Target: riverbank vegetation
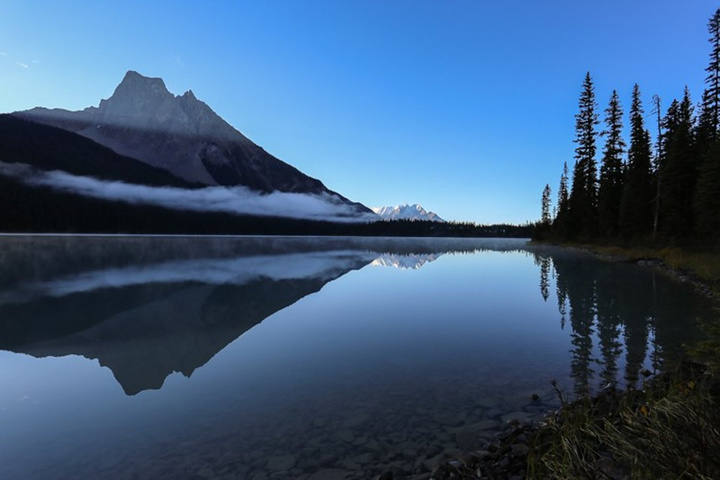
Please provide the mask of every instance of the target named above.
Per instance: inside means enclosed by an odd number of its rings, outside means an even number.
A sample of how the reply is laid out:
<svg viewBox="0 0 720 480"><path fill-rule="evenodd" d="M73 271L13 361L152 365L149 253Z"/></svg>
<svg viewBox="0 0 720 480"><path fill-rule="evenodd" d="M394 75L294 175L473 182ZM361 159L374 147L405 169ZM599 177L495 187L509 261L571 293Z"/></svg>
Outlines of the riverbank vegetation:
<svg viewBox="0 0 720 480"><path fill-rule="evenodd" d="M593 398L584 398L566 406L546 420L533 434L527 459L528 477L533 478L621 479L628 478L682 478L705 479L720 478L720 460L716 454L720 445L720 384L713 369L708 365L688 361L646 383L642 389L632 389L621 392L610 389Z"/></svg>

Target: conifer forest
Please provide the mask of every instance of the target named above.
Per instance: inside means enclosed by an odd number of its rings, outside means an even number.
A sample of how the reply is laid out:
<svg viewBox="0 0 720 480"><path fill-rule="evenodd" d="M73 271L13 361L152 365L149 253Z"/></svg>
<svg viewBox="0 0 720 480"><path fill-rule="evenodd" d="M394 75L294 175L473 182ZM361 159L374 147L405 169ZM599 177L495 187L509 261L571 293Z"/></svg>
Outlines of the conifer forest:
<svg viewBox="0 0 720 480"><path fill-rule="evenodd" d="M605 109L600 113L591 73L587 73L583 81L575 118L574 163L571 172L566 161L563 167L554 207L549 183L543 191L541 218L535 235L537 239L567 242L637 244L656 246L678 246L718 249L720 242L720 8L708 21L710 53L705 73L705 88L699 102L695 103L687 86L679 98L668 101L654 94L648 102L638 84L633 87L627 118L622 101L617 92L613 91ZM653 136L648 128L651 121L658 134Z"/></svg>

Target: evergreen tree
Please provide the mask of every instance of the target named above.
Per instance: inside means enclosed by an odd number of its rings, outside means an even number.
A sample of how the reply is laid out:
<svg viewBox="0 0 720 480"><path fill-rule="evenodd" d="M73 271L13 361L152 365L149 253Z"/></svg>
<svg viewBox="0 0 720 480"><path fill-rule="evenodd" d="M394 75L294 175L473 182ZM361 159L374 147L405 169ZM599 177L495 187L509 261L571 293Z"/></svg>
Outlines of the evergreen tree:
<svg viewBox="0 0 720 480"><path fill-rule="evenodd" d="M657 235L659 221L660 199L662 185L658 174L661 162L664 157L663 146L663 123L661 109L661 99L656 93L653 97L653 109L651 113L656 114L657 138L654 162L654 167L656 174L654 178L655 182L654 188L655 190L654 214L653 223L653 239L656 239Z"/></svg>
<svg viewBox="0 0 720 480"><path fill-rule="evenodd" d="M557 207L557 212L553 224L553 235L557 238L563 239L567 234L567 219L569 207L568 176L568 171L567 162L565 162L563 166L563 171L561 175L558 192Z"/></svg>
<svg viewBox="0 0 720 480"><path fill-rule="evenodd" d="M617 92L613 90L609 104L605 112L605 119L606 129L600 134L606 138L600 172L598 195L598 214L599 234L608 237L616 236L618 230L620 206L623 192L623 167L622 156L626 145L622 137L622 117L623 113Z"/></svg>
<svg viewBox="0 0 720 480"><path fill-rule="evenodd" d="M622 236L626 238L637 238L648 234L652 231L654 195L652 184L651 161L651 144L649 132L645 129L643 116L644 112L642 105L639 86L635 84L633 89L630 116L630 144L628 152L628 159L620 210L620 228Z"/></svg>
<svg viewBox="0 0 720 480"><path fill-rule="evenodd" d="M542 193L541 212L541 223L544 225L549 226L551 222L551 213L550 215L551 207L551 191L550 187L547 183Z"/></svg>
<svg viewBox="0 0 720 480"><path fill-rule="evenodd" d="M699 174L694 202L695 224L696 232L701 240L716 248L720 247L720 142L715 141L703 157L703 163Z"/></svg>
<svg viewBox="0 0 720 480"><path fill-rule="evenodd" d="M708 75L705 80L707 87L703 94L702 107L697 133L697 149L701 163L698 169L699 171L694 201L695 229L702 240L710 240L717 245L717 239L720 233L720 171L720 140L717 135L720 128L720 10L718 8L708 23L709 39L711 46L710 60L706 71Z"/></svg>
<svg viewBox="0 0 720 480"><path fill-rule="evenodd" d="M686 87L682 102L673 101L663 122L662 156L658 166L658 179L662 187L659 203L659 229L668 238L675 240L686 239L693 231L693 200L697 173L696 156L694 150L693 109L689 92Z"/></svg>
<svg viewBox="0 0 720 480"><path fill-rule="evenodd" d="M703 94L702 101L702 108L699 121L698 136L701 143L708 148L716 140L717 134L720 128L720 9L717 10L708 22L709 40L711 47L710 60L708 65L705 69L708 75L705 80L707 86Z"/></svg>
<svg viewBox="0 0 720 480"><path fill-rule="evenodd" d="M571 236L583 238L589 238L594 234L597 228L597 167L595 158L596 152L596 138L598 134L595 128L599 123L596 111L597 106L595 98L594 86L589 71L584 79L582 92L579 101L579 111L576 115L576 124L575 128L576 136L574 141L577 145L575 149L575 164L573 174L573 180L569 203L569 213L568 224Z"/></svg>

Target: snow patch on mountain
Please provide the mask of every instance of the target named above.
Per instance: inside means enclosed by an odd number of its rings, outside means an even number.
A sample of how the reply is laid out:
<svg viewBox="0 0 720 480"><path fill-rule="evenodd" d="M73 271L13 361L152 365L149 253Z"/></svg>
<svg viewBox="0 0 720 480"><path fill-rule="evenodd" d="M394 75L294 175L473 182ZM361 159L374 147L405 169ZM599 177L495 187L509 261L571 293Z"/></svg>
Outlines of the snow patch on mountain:
<svg viewBox="0 0 720 480"><path fill-rule="evenodd" d="M420 220L442 222L446 222L435 213L426 211L423 207L418 204L402 204L395 206L373 207L371 209L384 220Z"/></svg>

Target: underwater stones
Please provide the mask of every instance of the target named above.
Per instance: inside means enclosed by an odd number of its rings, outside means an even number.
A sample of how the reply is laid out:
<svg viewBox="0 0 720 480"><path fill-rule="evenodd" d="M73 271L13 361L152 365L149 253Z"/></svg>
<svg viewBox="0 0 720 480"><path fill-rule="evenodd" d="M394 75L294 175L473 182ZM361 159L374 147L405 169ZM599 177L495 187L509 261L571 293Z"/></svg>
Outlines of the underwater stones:
<svg viewBox="0 0 720 480"><path fill-rule="evenodd" d="M352 443L355 439L355 437L352 431L348 429L345 429L338 431L336 435L339 439L347 443Z"/></svg>
<svg viewBox="0 0 720 480"><path fill-rule="evenodd" d="M442 412L435 414L432 418L434 422L443 425L453 427L461 425L465 419L465 414L458 414L446 412Z"/></svg>
<svg viewBox="0 0 720 480"><path fill-rule="evenodd" d="M215 475L213 469L208 466L203 466L196 472L198 476L207 479L213 478Z"/></svg>
<svg viewBox="0 0 720 480"><path fill-rule="evenodd" d="M433 472L448 459L461 458L465 463L468 450L478 457L483 456L478 449L499 438L498 433L520 428L517 422L508 425L507 419L536 418L542 409L552 409L553 395L519 380L511 385L507 395L497 394L495 386L478 383L464 385L451 379L444 383L441 379L431 387L400 395L404 388L402 383L374 389L372 397L357 401L357 392L346 391L296 404L292 408L227 424L220 429L206 429L198 439L180 447L172 438L163 444L161 462L151 467L152 478L159 480L190 477L196 480L227 480L240 478L248 480L374 480L384 473L394 480L440 480ZM484 475L502 471L505 479L517 474L514 466L522 457L523 447L510 445L528 443L521 431L506 443L503 455L509 457L507 469L499 470L500 454L490 461L492 468L478 462L469 478L477 478L478 467ZM517 393L537 390L542 401L531 403L531 397ZM210 476L200 476L200 467L210 467L202 472ZM446 392L462 392L457 396ZM123 473L129 470L124 462Z"/></svg>
<svg viewBox="0 0 720 480"><path fill-rule="evenodd" d="M291 469L295 465L296 461L295 455L289 455L275 456L269 457L267 463L266 468L272 471L283 471Z"/></svg>
<svg viewBox="0 0 720 480"><path fill-rule="evenodd" d="M516 411L511 413L505 414L501 417L503 422L509 422L515 420L523 422L531 421L534 416L534 414L523 411Z"/></svg>
<svg viewBox="0 0 720 480"><path fill-rule="evenodd" d="M502 405L502 400L496 397L485 396L483 397L479 397L474 399L474 403L480 407L491 408L496 408Z"/></svg>
<svg viewBox="0 0 720 480"><path fill-rule="evenodd" d="M331 469L326 469L320 470L311 475L307 480L343 480L347 479L352 472L342 469L338 469L335 468Z"/></svg>
<svg viewBox="0 0 720 480"><path fill-rule="evenodd" d="M366 412L360 411L351 416L344 420L343 425L344 426L352 429L360 427L372 420L372 416Z"/></svg>

